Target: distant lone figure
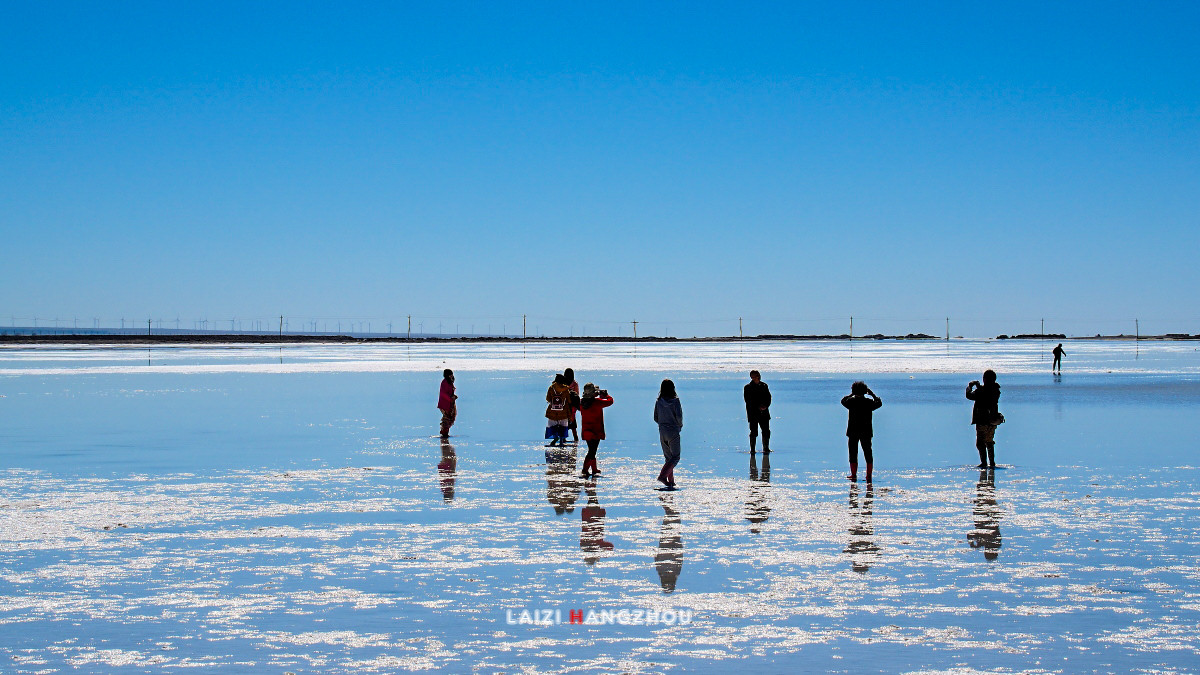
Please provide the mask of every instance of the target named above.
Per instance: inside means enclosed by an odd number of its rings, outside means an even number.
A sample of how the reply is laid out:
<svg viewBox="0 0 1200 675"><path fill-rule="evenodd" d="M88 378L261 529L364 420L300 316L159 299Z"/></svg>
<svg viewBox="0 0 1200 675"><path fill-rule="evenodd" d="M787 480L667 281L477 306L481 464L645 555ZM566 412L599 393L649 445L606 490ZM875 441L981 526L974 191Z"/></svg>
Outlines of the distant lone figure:
<svg viewBox="0 0 1200 675"><path fill-rule="evenodd" d="M1001 394L996 373L990 369L984 372L982 385L979 381L971 381L967 386L965 394L967 399L974 401L971 424L976 426L976 445L980 460L979 468L995 467L994 450L994 437L997 426L1005 421L998 409L998 400Z"/></svg>
<svg viewBox="0 0 1200 675"><path fill-rule="evenodd" d="M582 436L587 446L587 452L582 469L583 478L592 478L601 473L597 466L597 451L600 441L605 438L604 419L603 409L613 404L613 400L606 390L598 389L594 383L587 383L584 387L580 407L582 422Z"/></svg>
<svg viewBox="0 0 1200 675"><path fill-rule="evenodd" d="M454 375L452 369L445 369L443 373L444 377L440 387L438 407L442 414L440 429L440 437L444 439L449 437L449 430L455 421L457 413L456 404L457 395L455 394Z"/></svg>
<svg viewBox="0 0 1200 675"><path fill-rule="evenodd" d="M841 403L848 411L848 421L846 433L848 440L848 447L850 471L849 480L857 481L858 457L858 447L860 443L866 464L866 480L869 484L872 480L873 470L872 439L873 435L873 412L883 405L881 400L863 381L855 381L851 387L851 394L842 398Z"/></svg>
<svg viewBox="0 0 1200 675"><path fill-rule="evenodd" d="M683 424L682 409L672 380L664 379L661 384L659 397L656 401L653 416L654 421L658 423L661 443L665 461L657 480L665 485L667 489L674 489L676 484L672 473L680 458L680 434Z"/></svg>
<svg viewBox="0 0 1200 675"><path fill-rule="evenodd" d="M1060 343L1052 350L1053 356L1052 372L1061 373L1061 363L1062 357L1065 353L1062 343Z"/></svg>
<svg viewBox="0 0 1200 675"><path fill-rule="evenodd" d="M770 430L769 425L770 416L771 394L767 384L761 381L761 376L758 370L752 370L750 374L751 382L744 386L744 398L746 406L751 452L756 452L756 441L761 427L764 453L769 453Z"/></svg>

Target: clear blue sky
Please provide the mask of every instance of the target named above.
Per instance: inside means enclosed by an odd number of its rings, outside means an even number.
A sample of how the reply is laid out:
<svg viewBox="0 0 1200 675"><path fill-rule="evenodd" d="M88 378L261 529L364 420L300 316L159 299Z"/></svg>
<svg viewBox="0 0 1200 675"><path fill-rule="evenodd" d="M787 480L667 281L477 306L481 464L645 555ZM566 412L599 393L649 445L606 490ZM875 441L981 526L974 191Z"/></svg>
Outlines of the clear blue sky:
<svg viewBox="0 0 1200 675"><path fill-rule="evenodd" d="M602 3L5 3L0 6L0 325L14 316L183 318L269 317L424 317L425 324L511 324L527 312L544 332L616 331L614 322L636 319L678 335L736 332L736 316L746 316L748 332L821 332L855 314L856 328L943 331L943 316L954 317L956 335L1037 330L1037 317L1050 317L1047 328L1085 333L1141 316L1151 329L1200 331L1200 5L1193 3Z"/></svg>

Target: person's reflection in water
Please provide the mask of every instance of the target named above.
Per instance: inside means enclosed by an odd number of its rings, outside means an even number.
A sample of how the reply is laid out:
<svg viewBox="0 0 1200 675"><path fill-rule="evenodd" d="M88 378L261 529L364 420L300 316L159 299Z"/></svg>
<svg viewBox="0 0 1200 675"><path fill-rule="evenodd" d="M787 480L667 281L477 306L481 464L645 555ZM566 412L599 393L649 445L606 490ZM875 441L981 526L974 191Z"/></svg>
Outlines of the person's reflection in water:
<svg viewBox="0 0 1200 675"><path fill-rule="evenodd" d="M999 522L1003 514L997 502L996 495L994 469L980 470L973 507L974 530L966 535L971 548L983 548L985 560L997 560L1002 543Z"/></svg>
<svg viewBox="0 0 1200 675"><path fill-rule="evenodd" d="M587 503L582 509L582 524L580 538L580 550L585 553L584 560L589 565L594 565L600 557L596 554L602 551L610 551L614 550L614 544L604 539L604 521L607 511L599 505L595 482L588 482L583 486L587 496Z"/></svg>
<svg viewBox="0 0 1200 675"><path fill-rule="evenodd" d="M848 504L851 523L849 529L850 538L847 546L843 552L851 555L851 565L854 572L865 573L869 570L869 561L879 553L880 549L873 541L874 535L872 517L873 500L874 496L872 483L866 483L865 491L860 499L858 483L850 483Z"/></svg>
<svg viewBox="0 0 1200 675"><path fill-rule="evenodd" d="M751 533L760 533L760 525L768 520L771 509L768 500L770 476L770 455L763 454L762 468L760 473L755 454L750 454L750 482L748 499L746 503L746 518L751 524Z"/></svg>
<svg viewBox="0 0 1200 675"><path fill-rule="evenodd" d="M455 448L444 438L441 443L441 457L437 466L443 498L446 503L453 501L455 487L457 460Z"/></svg>
<svg viewBox="0 0 1200 675"><path fill-rule="evenodd" d="M655 565L664 594L675 591L677 581L682 569L683 561L683 546L681 534L681 520L680 513L674 508L673 495L660 495L660 501L664 511L664 516L661 525L658 552L655 558Z"/></svg>
<svg viewBox="0 0 1200 675"><path fill-rule="evenodd" d="M557 447L546 450L545 454L547 467L546 473L547 481L547 497L557 515L573 512L580 488L580 480L575 476L576 466L576 451L574 447Z"/></svg>

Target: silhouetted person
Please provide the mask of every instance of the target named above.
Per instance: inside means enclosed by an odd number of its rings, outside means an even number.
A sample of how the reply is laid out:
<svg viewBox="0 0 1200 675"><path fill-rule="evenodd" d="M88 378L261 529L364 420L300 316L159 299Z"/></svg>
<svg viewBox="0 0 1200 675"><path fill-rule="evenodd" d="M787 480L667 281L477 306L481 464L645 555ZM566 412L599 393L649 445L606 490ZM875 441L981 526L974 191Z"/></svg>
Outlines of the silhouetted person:
<svg viewBox="0 0 1200 675"><path fill-rule="evenodd" d="M604 521L607 511L599 505L595 484L591 482L584 487L587 497L587 503L582 510L582 521L580 539L580 549L586 554L584 559L587 564L594 565L598 559L597 552L614 550L614 543L604 540Z"/></svg>
<svg viewBox="0 0 1200 675"><path fill-rule="evenodd" d="M441 457L437 466L444 502L453 502L455 486L457 460L455 448L444 438L441 443Z"/></svg>
<svg viewBox="0 0 1200 675"><path fill-rule="evenodd" d="M449 431L457 416L456 399L454 380L454 372L450 369L445 369L443 373L444 376L440 386L438 408L442 415L440 427L440 437L444 439L449 437Z"/></svg>
<svg viewBox="0 0 1200 675"><path fill-rule="evenodd" d="M580 489L580 480L575 476L576 458L575 448L547 449L545 454L547 466L546 474L547 480L547 497L557 515L572 512Z"/></svg>
<svg viewBox="0 0 1200 675"><path fill-rule="evenodd" d="M965 394L967 399L974 401L971 424L976 426L976 445L980 460L979 468L995 467L994 450L994 438L996 427L1005 420L998 410L998 400L1000 396L1000 387L997 382L997 374L989 369L983 373L983 383L972 381L967 386Z"/></svg>
<svg viewBox="0 0 1200 675"><path fill-rule="evenodd" d="M679 512L675 510L670 495L660 495L661 504L664 510L664 516L661 524L658 551L655 557L655 567L660 579L660 583L664 593L670 593L674 591L682 569L683 561L683 546L681 534L681 518Z"/></svg>
<svg viewBox="0 0 1200 675"><path fill-rule="evenodd" d="M680 434L683 424L681 404L677 396L674 383L669 379L664 379L661 384L659 396L655 404L653 418L659 427L661 443L665 461L657 480L667 486L667 489L674 489L676 485L673 474L673 470L680 460Z"/></svg>
<svg viewBox="0 0 1200 675"><path fill-rule="evenodd" d="M751 382L744 386L744 398L746 406L751 452L756 452L756 441L761 426L764 453L769 453L770 430L769 423L770 417L769 408L771 401L771 394L767 384L761 381L761 376L758 370L752 370L750 374Z"/></svg>
<svg viewBox="0 0 1200 675"><path fill-rule="evenodd" d="M771 509L767 498L770 480L770 458L764 453L761 473L758 466L756 455L752 453L750 460L750 467L749 474L750 482L748 499L746 503L746 518L751 524L751 533L760 533L760 525L768 520Z"/></svg>
<svg viewBox="0 0 1200 675"><path fill-rule="evenodd" d="M995 560L998 556L1002 543L999 522L1002 512L997 503L994 479L995 474L993 469L981 470L973 504L974 530L966 536L971 547L983 549L985 560Z"/></svg>
<svg viewBox="0 0 1200 675"><path fill-rule="evenodd" d="M1052 371L1055 372L1061 373L1061 363L1062 357L1065 353L1062 343L1060 343L1052 350L1053 358Z"/></svg>
<svg viewBox="0 0 1200 675"><path fill-rule="evenodd" d="M873 435L873 412L883 405L881 400L862 380L852 383L851 394L842 399L841 403L848 411L848 419L846 435L848 439L848 451L850 470L849 480L857 480L858 460L858 446L861 445L864 459L866 463L866 482L872 482L873 468L872 439Z"/></svg>
<svg viewBox="0 0 1200 675"><path fill-rule="evenodd" d="M613 400L606 390L599 389L592 383L587 383L584 388L584 394L580 402L580 410L582 422L582 436L587 446L587 452L582 469L582 475L586 478L592 478L601 473L597 465L597 452L600 441L605 438L604 417L604 408L613 405Z"/></svg>
<svg viewBox="0 0 1200 675"><path fill-rule="evenodd" d="M860 503L857 482L850 485L849 498L849 512L851 519L851 524L849 529L850 539L844 552L852 555L851 564L855 572L864 573L869 570L868 556L876 556L880 549L873 541L872 509L873 505L873 484L867 483L863 498Z"/></svg>

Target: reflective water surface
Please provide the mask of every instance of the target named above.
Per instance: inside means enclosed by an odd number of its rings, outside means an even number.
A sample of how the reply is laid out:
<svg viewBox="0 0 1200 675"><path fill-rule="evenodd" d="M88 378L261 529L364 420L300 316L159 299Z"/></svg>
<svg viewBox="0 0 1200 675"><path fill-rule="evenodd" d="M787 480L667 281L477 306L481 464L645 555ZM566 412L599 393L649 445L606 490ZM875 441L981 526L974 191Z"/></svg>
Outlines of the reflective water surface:
<svg viewBox="0 0 1200 675"><path fill-rule="evenodd" d="M1200 385L1190 354L1175 345L1150 360L1174 365L1142 371L1146 346L1126 358L1107 351L1057 378L1034 368L999 372L1006 423L997 431L998 470L978 470L963 386L979 374L932 368L762 371L774 394L772 455L749 454L739 370L623 367L632 357L610 358L612 369L585 371L576 360L559 364L614 392L596 480L581 478L582 452L544 448L544 390L553 372L515 366L520 349L507 355L505 369L456 368L461 410L449 441L437 439L436 391L443 359L453 368L459 352L425 353L423 370L359 368L374 356L345 351L347 370L333 368L327 353L307 356L327 370L239 370L227 352L191 350L189 371L125 364L110 370L91 368L91 359L118 364L125 357L100 353L65 368L56 354L7 353L0 383L0 671L391 672L403 670L717 672L746 667L765 672L1191 672L1200 648L1200 566L1196 564L1200 482L1195 456ZM846 481L843 394L861 377L886 401L875 417L875 481ZM661 455L650 413L659 380L669 374L677 383L686 418L677 492L655 490ZM571 613L625 612L626 624L571 624ZM693 363L688 344L657 353L657 363ZM540 609L562 620L520 623ZM913 348L912 365L932 358L923 345ZM887 364L906 359L903 349L888 347ZM737 366L737 353L711 357ZM1004 351L996 360L1033 358Z"/></svg>

